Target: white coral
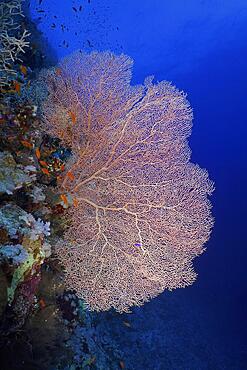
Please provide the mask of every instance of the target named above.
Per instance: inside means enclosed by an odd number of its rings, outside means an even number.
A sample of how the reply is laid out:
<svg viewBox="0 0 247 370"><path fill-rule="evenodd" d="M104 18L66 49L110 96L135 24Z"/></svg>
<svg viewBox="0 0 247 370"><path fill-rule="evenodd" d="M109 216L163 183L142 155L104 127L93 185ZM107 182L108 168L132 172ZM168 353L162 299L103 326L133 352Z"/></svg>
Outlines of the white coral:
<svg viewBox="0 0 247 370"><path fill-rule="evenodd" d="M50 243L46 242L45 241L42 245L42 248L41 249L44 256L46 258L50 257L52 253L52 248Z"/></svg>
<svg viewBox="0 0 247 370"><path fill-rule="evenodd" d="M26 223L30 228L30 229L29 233L30 239L34 241L39 239L40 237L42 238L45 236L49 236L50 234L50 222L43 222L39 217L36 221L35 218L31 215L33 214L27 214L27 215L19 217L19 219L25 221Z"/></svg>
<svg viewBox="0 0 247 370"><path fill-rule="evenodd" d="M50 222L43 222L39 217L38 219L33 226L32 230L31 228L30 239L33 240L38 240L39 237L49 236L50 234Z"/></svg>
<svg viewBox="0 0 247 370"><path fill-rule="evenodd" d="M46 197L44 193L43 194L43 189L37 186L34 186L30 193L30 195L33 199L34 204L35 203L38 203L44 201Z"/></svg>
<svg viewBox="0 0 247 370"><path fill-rule="evenodd" d="M24 32L19 31L21 26L20 24L16 22L16 18L20 16L24 16L22 10L22 5L21 7L22 0L11 0L1 2L0 7L0 86L5 86L9 84L9 80L15 77L16 73L14 65L16 61L21 61L19 55L25 52L25 48L29 46L27 39L30 34L27 30L22 31Z"/></svg>
<svg viewBox="0 0 247 370"><path fill-rule="evenodd" d="M5 245L0 247L0 260L6 260L10 263L16 265L18 265L23 263L27 260L29 256L27 251L26 251L22 245L18 244L16 245Z"/></svg>

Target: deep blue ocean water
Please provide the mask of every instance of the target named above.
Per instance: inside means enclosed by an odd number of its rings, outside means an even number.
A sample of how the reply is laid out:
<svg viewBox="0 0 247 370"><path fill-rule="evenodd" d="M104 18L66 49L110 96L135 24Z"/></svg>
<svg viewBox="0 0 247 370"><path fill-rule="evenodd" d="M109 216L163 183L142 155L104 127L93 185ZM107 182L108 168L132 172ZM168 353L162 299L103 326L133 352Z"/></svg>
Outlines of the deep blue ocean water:
<svg viewBox="0 0 247 370"><path fill-rule="evenodd" d="M247 369L247 303L246 290L247 276L246 267L247 255L246 232L246 181L247 93L247 1L241 0L52 0L31 0L30 9L32 17L58 59L77 49L87 50L110 50L117 53L122 52L134 58L133 83L142 83L146 75L154 75L156 80L168 80L187 93L194 112L194 124L190 142L192 153L192 161L207 169L216 187L212 200L215 225L205 253L194 262L199 277L193 286L163 294L142 307L134 309L132 314L121 315L110 312L100 314L101 323L123 351L127 369L184 370L223 369L242 370ZM127 318L132 327L127 327L122 323Z"/></svg>

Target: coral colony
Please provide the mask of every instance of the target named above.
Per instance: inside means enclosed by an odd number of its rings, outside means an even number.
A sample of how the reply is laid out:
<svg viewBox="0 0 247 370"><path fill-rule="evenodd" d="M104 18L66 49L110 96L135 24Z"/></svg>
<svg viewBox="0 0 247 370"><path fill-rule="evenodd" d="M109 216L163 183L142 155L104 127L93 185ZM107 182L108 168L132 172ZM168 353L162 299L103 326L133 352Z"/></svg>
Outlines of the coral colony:
<svg viewBox="0 0 247 370"><path fill-rule="evenodd" d="M57 243L56 252L66 269L65 283L67 287L76 291L79 297L83 298L91 310L107 310L113 307L119 312L128 311L131 306L140 305L164 291L193 284L196 277L191 261L203 251L203 245L208 239L213 223L207 198L213 191L213 185L206 171L189 162L190 152L187 141L191 128L192 112L184 94L165 81L153 85L151 76L142 85L130 86L132 60L126 55L117 56L109 52L94 52L87 54L76 52L61 61L57 67L42 71L37 82L47 87L47 96L42 105L42 128L52 136L60 138L63 144L73 151L58 182L58 191L64 191L64 197L71 196L73 203L66 215L70 225L65 231L64 238Z"/></svg>
<svg viewBox="0 0 247 370"><path fill-rule="evenodd" d="M20 54L25 52L25 49L30 45L27 39L30 34L27 30L21 31L21 26L16 20L17 16L22 17L24 16L22 12L21 0L15 0L13 1L1 1L0 8L0 87L7 86L13 77L16 77L17 73L14 67L14 65L17 61L21 62Z"/></svg>

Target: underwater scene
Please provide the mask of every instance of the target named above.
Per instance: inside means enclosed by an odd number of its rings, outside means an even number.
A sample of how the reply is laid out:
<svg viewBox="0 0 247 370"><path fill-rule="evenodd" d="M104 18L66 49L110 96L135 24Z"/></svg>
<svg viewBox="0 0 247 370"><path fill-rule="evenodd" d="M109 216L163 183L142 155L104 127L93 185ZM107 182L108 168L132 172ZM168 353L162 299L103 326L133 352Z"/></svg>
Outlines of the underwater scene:
<svg viewBox="0 0 247 370"><path fill-rule="evenodd" d="M247 0L0 0L0 370L247 370L247 299L246 198L247 169L246 162Z"/></svg>

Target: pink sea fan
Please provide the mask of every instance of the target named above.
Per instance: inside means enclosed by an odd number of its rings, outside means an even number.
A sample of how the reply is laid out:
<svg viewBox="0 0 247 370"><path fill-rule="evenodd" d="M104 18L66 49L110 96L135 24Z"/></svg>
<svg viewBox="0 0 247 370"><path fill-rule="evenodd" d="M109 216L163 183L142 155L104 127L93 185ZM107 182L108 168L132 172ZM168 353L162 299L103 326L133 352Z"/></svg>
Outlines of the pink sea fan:
<svg viewBox="0 0 247 370"><path fill-rule="evenodd" d="M56 252L66 269L66 286L76 291L79 297L83 298L92 310L107 310L113 307L119 312L128 311L131 306L140 305L164 291L192 284L196 277L191 261L203 252L203 246L209 237L213 223L210 203L206 197L213 192L213 185L206 171L189 162L191 152L186 141L191 129L192 112L185 95L168 82L152 83L152 77L147 78L142 85L130 86L132 60L124 55L117 56L109 52L95 52L87 54L77 52L61 61L57 68L42 72L40 79L47 84L49 96L43 105L43 124L46 131L59 138L73 149L73 158L68 165L60 188L74 196L75 206L69 209L67 214L70 225L64 236L64 240L58 243Z"/></svg>

